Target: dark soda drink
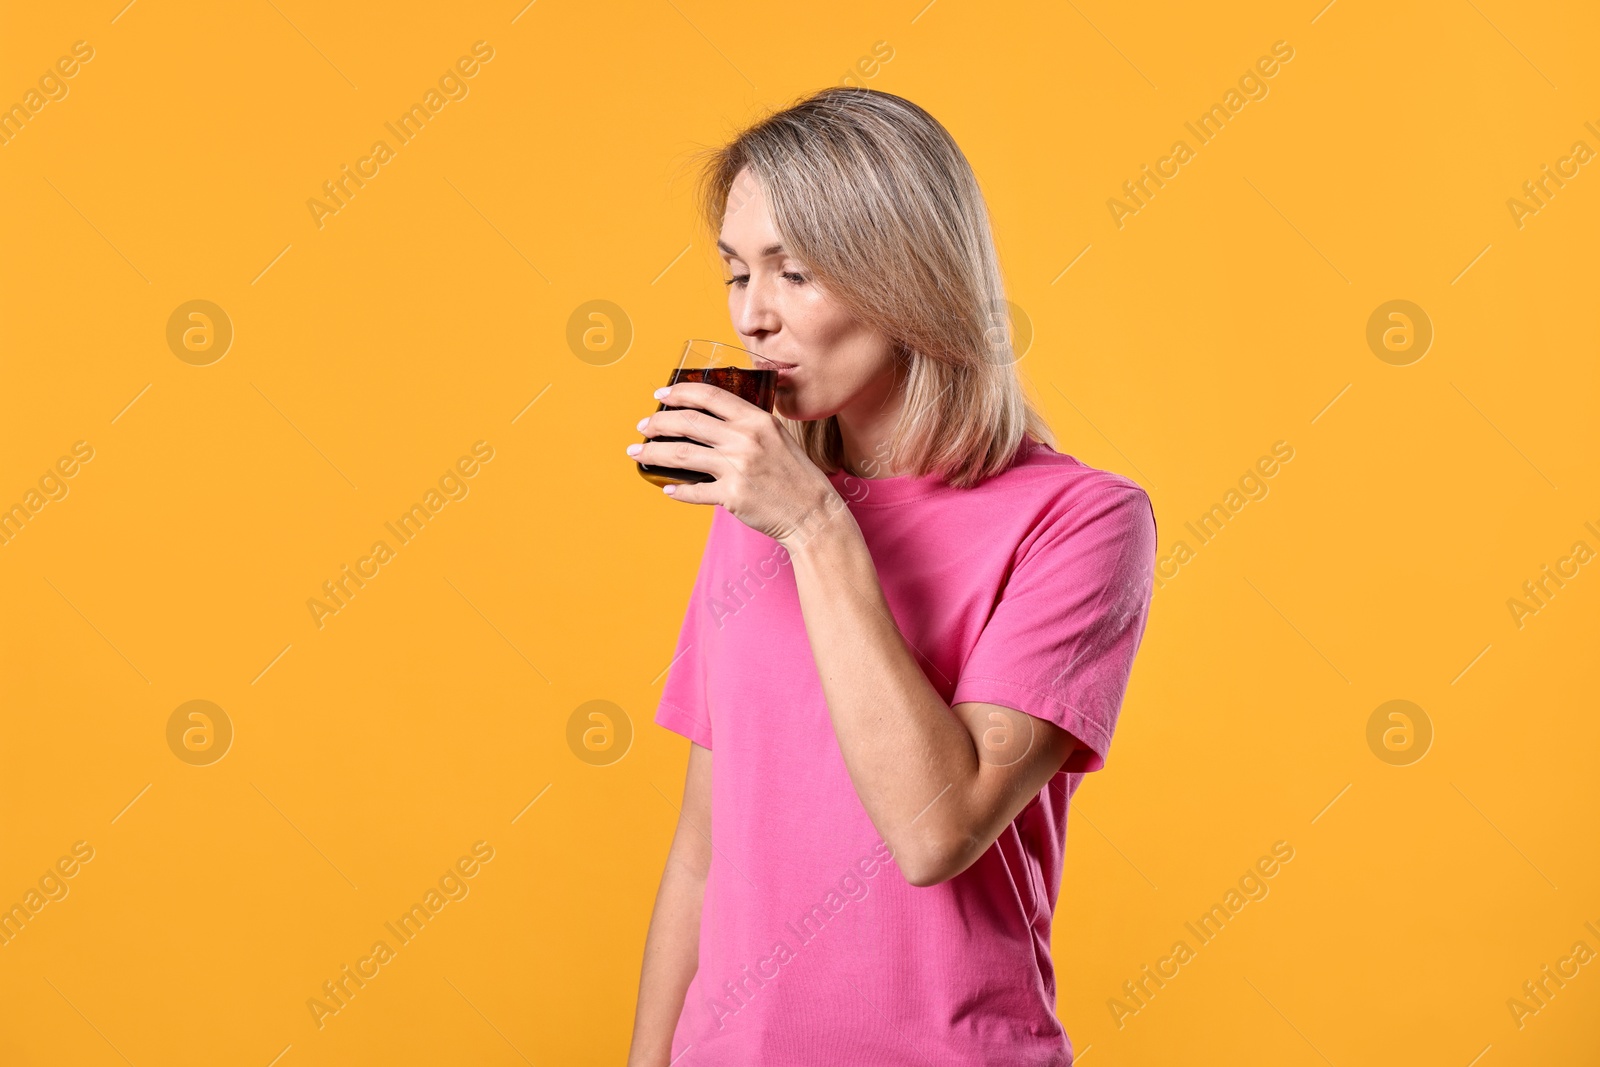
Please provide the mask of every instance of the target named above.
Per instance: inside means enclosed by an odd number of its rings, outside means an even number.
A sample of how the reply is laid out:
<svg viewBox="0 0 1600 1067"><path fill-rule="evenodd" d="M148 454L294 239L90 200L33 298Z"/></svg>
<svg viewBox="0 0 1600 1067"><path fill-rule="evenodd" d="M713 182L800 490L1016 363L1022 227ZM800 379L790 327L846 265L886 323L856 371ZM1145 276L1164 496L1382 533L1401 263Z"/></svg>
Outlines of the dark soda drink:
<svg viewBox="0 0 1600 1067"><path fill-rule="evenodd" d="M703 382L731 392L767 412L772 412L775 403L778 374L776 369L751 369L733 366L674 369L668 384L675 385L681 382ZM709 473L696 470L638 463L639 472L644 479L655 485L711 482L715 480ZM686 442L701 446L690 438L670 436L645 439L656 442ZM658 410L689 410L659 403Z"/></svg>

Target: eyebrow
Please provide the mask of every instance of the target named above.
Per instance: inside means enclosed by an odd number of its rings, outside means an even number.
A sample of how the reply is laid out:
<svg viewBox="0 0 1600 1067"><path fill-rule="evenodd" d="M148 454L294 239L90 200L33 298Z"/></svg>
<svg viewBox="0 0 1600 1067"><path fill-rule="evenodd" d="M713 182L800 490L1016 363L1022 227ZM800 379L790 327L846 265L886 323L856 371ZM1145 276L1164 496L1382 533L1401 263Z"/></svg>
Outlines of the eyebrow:
<svg viewBox="0 0 1600 1067"><path fill-rule="evenodd" d="M761 250L760 257L768 257L778 255L784 251L783 243L775 243ZM716 246L722 251L735 258L742 258L733 248L719 239Z"/></svg>

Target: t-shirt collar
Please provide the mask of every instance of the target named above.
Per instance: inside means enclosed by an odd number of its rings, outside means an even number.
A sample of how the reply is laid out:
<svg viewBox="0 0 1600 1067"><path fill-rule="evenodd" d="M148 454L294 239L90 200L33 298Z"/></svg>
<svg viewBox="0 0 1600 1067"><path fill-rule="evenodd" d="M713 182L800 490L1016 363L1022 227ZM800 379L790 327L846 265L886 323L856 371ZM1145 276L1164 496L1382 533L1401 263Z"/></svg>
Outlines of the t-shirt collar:
<svg viewBox="0 0 1600 1067"><path fill-rule="evenodd" d="M886 506L924 497L938 492L943 484L937 474L918 476L905 475L870 479L848 474L841 470L828 474L829 480L851 507Z"/></svg>

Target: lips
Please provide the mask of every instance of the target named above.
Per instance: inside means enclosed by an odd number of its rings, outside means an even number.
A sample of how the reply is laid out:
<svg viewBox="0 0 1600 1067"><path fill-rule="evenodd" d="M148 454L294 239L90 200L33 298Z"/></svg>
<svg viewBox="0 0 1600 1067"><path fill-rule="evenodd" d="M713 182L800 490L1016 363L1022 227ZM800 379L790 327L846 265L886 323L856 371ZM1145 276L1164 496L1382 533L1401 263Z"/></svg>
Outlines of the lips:
<svg viewBox="0 0 1600 1067"><path fill-rule="evenodd" d="M769 369L786 370L793 369L797 365L790 363L785 363L762 356L758 356L759 361L766 365L764 369Z"/></svg>

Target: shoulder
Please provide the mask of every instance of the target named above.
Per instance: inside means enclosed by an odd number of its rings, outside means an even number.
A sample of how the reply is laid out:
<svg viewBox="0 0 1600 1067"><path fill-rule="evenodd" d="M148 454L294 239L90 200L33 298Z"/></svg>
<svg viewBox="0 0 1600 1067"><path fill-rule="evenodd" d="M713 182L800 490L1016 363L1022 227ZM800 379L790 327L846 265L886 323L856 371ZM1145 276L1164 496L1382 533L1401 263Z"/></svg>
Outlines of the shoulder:
<svg viewBox="0 0 1600 1067"><path fill-rule="evenodd" d="M1153 522L1153 506L1145 489L1127 475L1092 467L1071 455L1059 452L1044 443L1030 441L1023 449L1016 463L996 479L1009 479L1014 489L1033 499L1041 510L1040 518L1048 526L1077 525L1114 516L1136 523L1148 515Z"/></svg>
<svg viewBox="0 0 1600 1067"><path fill-rule="evenodd" d="M1095 582L1112 575L1126 575L1154 568L1157 536L1153 506L1145 488L1128 476L1091 466L1046 445L1034 442L1012 467L994 480L1010 479L1009 501L995 501L1002 508L1026 514L1014 543L1013 566L1043 573L1074 576L1071 581Z"/></svg>

